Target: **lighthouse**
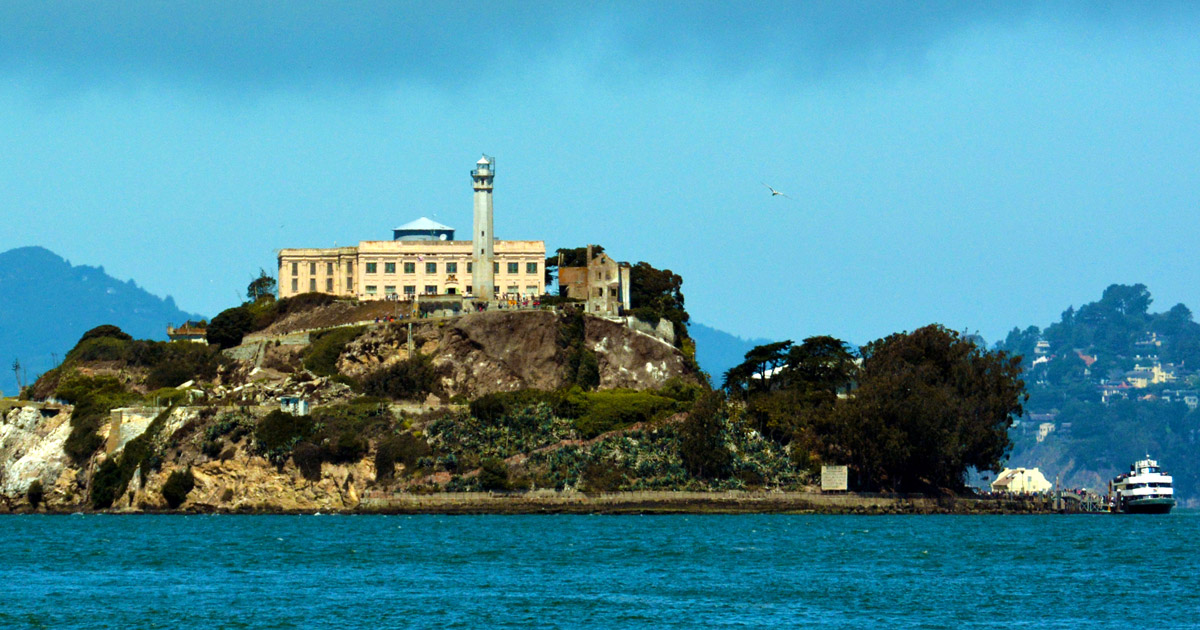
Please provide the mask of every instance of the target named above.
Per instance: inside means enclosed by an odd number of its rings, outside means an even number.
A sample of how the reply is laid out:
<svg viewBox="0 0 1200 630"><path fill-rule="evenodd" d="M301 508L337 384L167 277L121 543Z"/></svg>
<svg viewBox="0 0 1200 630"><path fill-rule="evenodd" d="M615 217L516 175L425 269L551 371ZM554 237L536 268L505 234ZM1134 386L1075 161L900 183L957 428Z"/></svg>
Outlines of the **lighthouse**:
<svg viewBox="0 0 1200 630"><path fill-rule="evenodd" d="M474 194L474 228L472 233L473 251L472 290L476 299L491 300L495 298L494 272L495 257L494 252L493 211L493 183L495 172L495 158L485 155L476 164L475 169L471 171Z"/></svg>

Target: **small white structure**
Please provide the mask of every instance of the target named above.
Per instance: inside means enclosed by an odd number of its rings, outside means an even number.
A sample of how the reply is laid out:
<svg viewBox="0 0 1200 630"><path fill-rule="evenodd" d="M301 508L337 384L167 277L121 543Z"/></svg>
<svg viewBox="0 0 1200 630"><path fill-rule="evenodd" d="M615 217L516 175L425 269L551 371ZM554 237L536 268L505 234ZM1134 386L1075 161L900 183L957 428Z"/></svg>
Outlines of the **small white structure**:
<svg viewBox="0 0 1200 630"><path fill-rule="evenodd" d="M1029 494L1049 491L1054 487L1036 467L1028 468L1004 469L991 484L992 492L1005 492L1015 494Z"/></svg>
<svg viewBox="0 0 1200 630"><path fill-rule="evenodd" d="M295 415L302 416L308 416L310 409L309 403L305 398L287 396L279 398L280 406L281 411Z"/></svg>

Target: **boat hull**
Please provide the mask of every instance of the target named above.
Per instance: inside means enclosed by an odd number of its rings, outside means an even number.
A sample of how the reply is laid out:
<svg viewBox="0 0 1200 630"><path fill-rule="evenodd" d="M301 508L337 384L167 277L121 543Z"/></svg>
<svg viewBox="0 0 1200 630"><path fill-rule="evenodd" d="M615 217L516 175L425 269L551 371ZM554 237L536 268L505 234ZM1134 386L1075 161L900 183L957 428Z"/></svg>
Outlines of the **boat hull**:
<svg viewBox="0 0 1200 630"><path fill-rule="evenodd" d="M1154 499L1147 499L1126 501L1122 503L1121 510L1123 513L1136 514L1164 514L1169 513L1175 504L1174 499L1169 499L1158 498Z"/></svg>

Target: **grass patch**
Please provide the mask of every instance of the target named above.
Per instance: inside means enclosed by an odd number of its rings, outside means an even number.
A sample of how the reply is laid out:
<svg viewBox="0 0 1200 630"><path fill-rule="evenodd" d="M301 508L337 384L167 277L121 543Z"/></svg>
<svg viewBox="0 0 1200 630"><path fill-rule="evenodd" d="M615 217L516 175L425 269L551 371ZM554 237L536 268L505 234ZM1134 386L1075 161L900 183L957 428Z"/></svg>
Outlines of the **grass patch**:
<svg viewBox="0 0 1200 630"><path fill-rule="evenodd" d="M584 412L574 419L574 428L586 439L610 431L628 427L636 423L657 421L690 407L687 403L646 391L618 390L604 390L606 391L581 393L576 397L582 397Z"/></svg>
<svg viewBox="0 0 1200 630"><path fill-rule="evenodd" d="M355 340L366 330L366 326L356 326L330 329L313 333L310 337L310 344L303 354L302 359L304 367L315 374L322 376L334 376L338 374L337 361L349 343Z"/></svg>

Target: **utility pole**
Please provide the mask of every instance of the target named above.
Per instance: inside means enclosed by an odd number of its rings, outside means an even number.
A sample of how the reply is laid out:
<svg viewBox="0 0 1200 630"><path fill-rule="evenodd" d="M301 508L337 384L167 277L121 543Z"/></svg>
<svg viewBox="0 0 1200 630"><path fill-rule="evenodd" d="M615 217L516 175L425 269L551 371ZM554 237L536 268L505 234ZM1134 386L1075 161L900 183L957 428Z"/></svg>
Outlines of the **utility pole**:
<svg viewBox="0 0 1200 630"><path fill-rule="evenodd" d="M12 366L14 373L18 386L18 396L20 392L24 387L21 381L21 365L18 359L14 359Z"/></svg>

